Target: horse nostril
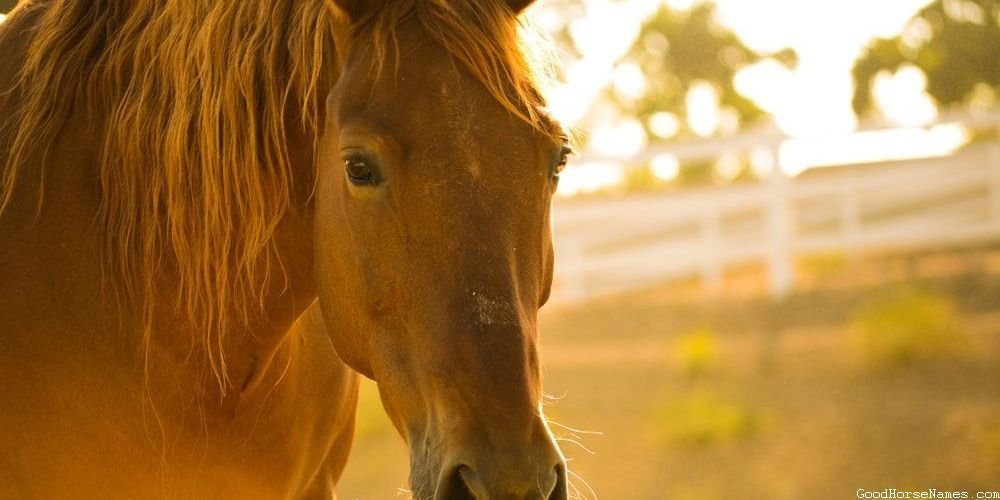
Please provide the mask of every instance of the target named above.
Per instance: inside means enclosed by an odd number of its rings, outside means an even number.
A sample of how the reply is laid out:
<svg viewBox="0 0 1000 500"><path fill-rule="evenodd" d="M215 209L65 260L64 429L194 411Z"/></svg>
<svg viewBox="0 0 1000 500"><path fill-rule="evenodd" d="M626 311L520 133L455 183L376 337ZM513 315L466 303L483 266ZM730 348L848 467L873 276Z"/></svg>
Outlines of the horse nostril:
<svg viewBox="0 0 1000 500"><path fill-rule="evenodd" d="M556 480L552 490L547 498L549 500L568 500L568 489L566 464L561 463L555 466L555 472Z"/></svg>
<svg viewBox="0 0 1000 500"><path fill-rule="evenodd" d="M435 494L435 500L477 500L478 496L475 492L475 487L471 484L472 480L472 470L463 464L452 469L451 473L442 478Z"/></svg>

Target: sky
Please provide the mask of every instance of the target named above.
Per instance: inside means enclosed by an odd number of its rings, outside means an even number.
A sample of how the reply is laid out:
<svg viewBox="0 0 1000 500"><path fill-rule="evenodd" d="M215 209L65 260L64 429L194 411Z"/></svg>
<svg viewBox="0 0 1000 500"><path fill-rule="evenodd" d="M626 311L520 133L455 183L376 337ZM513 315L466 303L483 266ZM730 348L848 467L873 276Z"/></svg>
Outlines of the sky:
<svg viewBox="0 0 1000 500"><path fill-rule="evenodd" d="M860 126L851 106L853 87L851 68L868 43L877 37L893 37L903 32L912 16L932 0L716 0L718 22L731 30L749 47L761 53L772 53L792 47L798 55L798 65L792 70L771 59L742 69L734 80L737 90L773 116L776 127L791 138L772 161L793 175L812 165L940 155L954 150L967 139L960 131L948 127L931 130L920 127L935 120L938 110L925 91L926 80L922 72L912 67L878 79L874 89L876 102L890 123L902 128L896 132L852 134ZM688 9L703 0L582 0L583 10L567 12L566 5L558 0L542 0L533 13L544 28L553 31L567 25L581 59L566 61L566 81L552 89L549 101L555 115L570 124L581 128L589 139L585 155L626 158L639 152L650 143L640 123L596 99L609 85L620 93L641 92L645 83L641 70L620 60L636 39L643 21L664 3L674 9ZM687 97L691 128L708 135L726 128L726 116L720 116L711 90L690 92ZM621 167L606 165L578 165L562 194L571 194L622 180ZM660 123L667 139L678 129L675 117L664 114ZM658 162L669 175L676 175L677 163L666 157Z"/></svg>

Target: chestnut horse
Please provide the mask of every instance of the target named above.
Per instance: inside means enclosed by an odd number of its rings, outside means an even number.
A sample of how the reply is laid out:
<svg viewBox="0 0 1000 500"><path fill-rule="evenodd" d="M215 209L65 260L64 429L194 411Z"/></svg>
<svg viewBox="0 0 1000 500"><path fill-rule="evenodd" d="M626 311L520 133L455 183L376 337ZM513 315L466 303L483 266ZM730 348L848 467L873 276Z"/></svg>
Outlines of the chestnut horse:
<svg viewBox="0 0 1000 500"><path fill-rule="evenodd" d="M549 215L551 197L568 152L561 127L546 115L538 90L542 67L520 14L531 0L22 0L0 29L0 497L17 499L332 498L351 446L360 374L376 381L385 409L410 450L412 495L418 499L565 499L568 471L542 412L537 316L550 291L553 262Z"/></svg>

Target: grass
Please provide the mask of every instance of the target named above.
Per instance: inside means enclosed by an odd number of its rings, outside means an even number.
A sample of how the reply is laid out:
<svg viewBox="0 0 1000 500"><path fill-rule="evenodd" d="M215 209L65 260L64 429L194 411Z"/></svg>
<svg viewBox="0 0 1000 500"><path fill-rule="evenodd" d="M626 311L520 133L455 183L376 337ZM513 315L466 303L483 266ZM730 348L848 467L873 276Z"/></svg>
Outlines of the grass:
<svg viewBox="0 0 1000 500"><path fill-rule="evenodd" d="M760 416L746 405L711 391L697 390L667 402L662 409L656 412L648 427L653 438L669 445L682 446L704 446L734 442L754 437L760 430Z"/></svg>
<svg viewBox="0 0 1000 500"><path fill-rule="evenodd" d="M698 376L710 370L717 361L718 355L718 343L717 336L711 329L701 328L690 332L680 337L677 341L674 349L677 360L685 374L689 376Z"/></svg>
<svg viewBox="0 0 1000 500"><path fill-rule="evenodd" d="M888 285L862 263L863 279L856 286L814 290L777 303L762 298L701 300L677 295L667 287L577 307L544 311L542 322L546 391L558 397L545 409L559 424L602 434L584 434L554 426L572 468L604 499L853 499L856 489L927 488L994 491L1000 463L1000 279L981 273ZM359 438L339 489L341 499L392 499L407 479L407 453L393 429L383 422ZM858 359L886 365L880 370L859 369ZM379 411L365 410L365 420L384 418Z"/></svg>
<svg viewBox="0 0 1000 500"><path fill-rule="evenodd" d="M827 253L801 258L799 265L801 271L815 275L819 278L826 279L834 278L845 273L849 268L850 262L847 256L842 253Z"/></svg>
<svg viewBox="0 0 1000 500"><path fill-rule="evenodd" d="M869 363L878 367L905 364L933 357L954 348L957 342L958 330L954 306L947 296L928 292L910 287L899 287L865 305L854 315L853 326L859 347Z"/></svg>

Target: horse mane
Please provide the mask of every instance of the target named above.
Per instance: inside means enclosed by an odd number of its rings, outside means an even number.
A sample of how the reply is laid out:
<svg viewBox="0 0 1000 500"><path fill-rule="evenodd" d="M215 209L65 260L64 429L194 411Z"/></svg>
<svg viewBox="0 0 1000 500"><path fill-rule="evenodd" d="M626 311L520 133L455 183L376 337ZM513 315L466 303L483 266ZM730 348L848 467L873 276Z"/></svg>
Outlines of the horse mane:
<svg viewBox="0 0 1000 500"><path fill-rule="evenodd" d="M84 110L103 121L96 125L101 202L96 222L104 241L104 272L130 300L139 300L146 319L147 350L158 282L165 269L177 277L173 307L188 318L223 393L230 385L222 348L236 310L245 325L262 306L272 271L280 267L273 240L277 224L292 206L293 179L287 140L289 133L302 133L315 140L321 128L322 83L337 77L334 31L345 23L333 0L187 0L23 0L14 15L42 8L15 87L20 103L8 121L10 140L8 160L0 178L0 216L11 200L15 182L30 161L40 160L43 181L46 158L69 117ZM354 43L370 43L381 71L396 48L396 30L402 21L416 15L428 34L471 72L507 110L550 134L537 91L550 66L524 22L516 20L504 0L388 0L368 18L355 22L348 38Z"/></svg>
<svg viewBox="0 0 1000 500"><path fill-rule="evenodd" d="M287 139L293 122L315 137L320 126L320 82L335 72L334 22L337 14L329 2L293 0L255 1L57 0L22 3L15 15L42 8L15 87L20 103L10 121L12 138L0 196L0 211L10 202L17 175L39 156L44 169L48 153L70 116L96 118L101 199L97 223L104 240L105 273L130 300L139 299L145 311L148 337L153 308L162 293L154 285L167 267L177 276L175 304L170 304L190 318L217 380L228 383L222 345L234 310L248 323L255 304L261 304L276 256L272 240L279 221L291 207L293 182Z"/></svg>

